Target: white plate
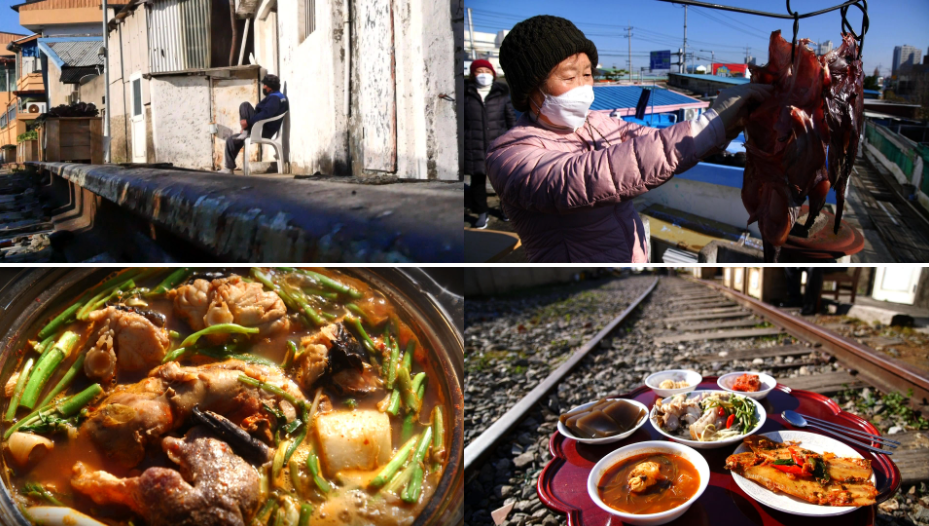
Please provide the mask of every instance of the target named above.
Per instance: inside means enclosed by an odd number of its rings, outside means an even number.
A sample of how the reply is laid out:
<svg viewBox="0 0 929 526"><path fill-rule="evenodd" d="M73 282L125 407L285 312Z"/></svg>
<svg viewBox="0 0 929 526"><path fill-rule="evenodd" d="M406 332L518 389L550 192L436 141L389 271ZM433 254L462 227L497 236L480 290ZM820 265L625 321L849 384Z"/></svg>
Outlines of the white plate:
<svg viewBox="0 0 929 526"><path fill-rule="evenodd" d="M649 375L645 380L645 384L660 397L664 398L678 394L686 393L694 391L702 381L703 377L697 372L690 370L665 370ZM660 383L668 379L679 381L687 381L689 385L686 387L674 389L663 389L659 387Z"/></svg>
<svg viewBox="0 0 929 526"><path fill-rule="evenodd" d="M750 371L738 371L721 376L718 380L717 383L720 388L726 391L745 396L758 400L764 399L776 385L777 381L771 376L765 373ZM747 392L737 391L731 388L736 379L744 374L752 374L758 376L762 388L756 392Z"/></svg>
<svg viewBox="0 0 929 526"><path fill-rule="evenodd" d="M670 439L697 449L713 449L731 445L741 442L744 437L755 433L763 426L766 420L766 411L758 401L748 397L744 397L754 404L758 421L757 425L748 433L735 436L726 439L715 441L696 441L668 433L652 420L657 412L657 403L652 408L649 414L649 419L653 427L661 434ZM703 390L694 391L685 395L689 398L705 393L716 393L732 395L734 393L729 393L725 391ZM668 403L672 397L668 397L662 400L662 404Z"/></svg>
<svg viewBox="0 0 929 526"><path fill-rule="evenodd" d="M776 510L795 515L814 517L823 517L843 515L855 511L859 507L849 506L821 506L812 504L786 494L772 491L732 471L733 477L736 483L746 494L760 503ZM840 457L853 458L863 458L853 448L835 439L822 435L799 431L782 430L759 435L780 443L788 441L797 441L800 447L818 453L831 452ZM735 450L734 454L749 452L750 448L743 443ZM876 477L872 471L871 481L876 484Z"/></svg>
<svg viewBox="0 0 929 526"><path fill-rule="evenodd" d="M631 435L641 427L642 427L649 418L647 406L635 400L616 398L607 398L608 401L623 400L629 402L639 407L646 412L645 417L641 418L634 428L620 434L602 438L593 439L576 437L571 432L559 419L557 423L557 428L560 433L566 437L582 443L593 444L603 444L621 441ZM589 407L599 402L599 400L587 403L571 409L569 412Z"/></svg>

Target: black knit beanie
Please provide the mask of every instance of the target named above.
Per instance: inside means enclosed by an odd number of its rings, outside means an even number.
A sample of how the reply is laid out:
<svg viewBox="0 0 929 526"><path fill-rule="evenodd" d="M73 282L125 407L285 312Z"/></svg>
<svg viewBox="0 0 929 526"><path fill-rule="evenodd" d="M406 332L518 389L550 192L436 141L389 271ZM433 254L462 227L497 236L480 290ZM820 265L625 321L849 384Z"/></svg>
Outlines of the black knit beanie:
<svg viewBox="0 0 929 526"><path fill-rule="evenodd" d="M515 25L505 38L500 49L499 61L511 91L512 102L515 108L523 113L529 111L528 95L545 80L552 69L569 56L579 53L586 53L593 67L597 66L598 56L595 44L590 40L569 20L549 15L540 15L525 20Z"/></svg>

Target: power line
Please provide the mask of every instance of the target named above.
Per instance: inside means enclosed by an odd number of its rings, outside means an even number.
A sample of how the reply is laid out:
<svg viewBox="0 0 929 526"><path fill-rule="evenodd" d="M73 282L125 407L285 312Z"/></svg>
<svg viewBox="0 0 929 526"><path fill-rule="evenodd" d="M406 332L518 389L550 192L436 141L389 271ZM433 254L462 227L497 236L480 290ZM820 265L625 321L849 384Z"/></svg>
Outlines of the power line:
<svg viewBox="0 0 929 526"><path fill-rule="evenodd" d="M695 9L695 12L699 15L707 19L735 30L758 39L764 40L768 40L768 38L760 35L737 27L714 16L702 11L698 9Z"/></svg>

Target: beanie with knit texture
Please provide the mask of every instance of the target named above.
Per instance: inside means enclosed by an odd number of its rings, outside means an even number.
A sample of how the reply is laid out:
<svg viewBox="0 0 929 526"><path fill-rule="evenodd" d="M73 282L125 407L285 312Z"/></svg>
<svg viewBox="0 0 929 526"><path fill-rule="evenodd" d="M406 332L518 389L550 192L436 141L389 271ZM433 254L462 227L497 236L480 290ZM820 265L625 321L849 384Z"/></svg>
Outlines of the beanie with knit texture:
<svg viewBox="0 0 929 526"><path fill-rule="evenodd" d="M510 88L513 105L518 111L525 112L529 111L529 95L533 90L541 85L548 76L551 70L563 60L577 53L586 53L593 67L597 66L598 58L595 44L585 36L573 23L566 19L547 15L540 15L525 20L515 25L505 38L500 49L499 60Z"/></svg>

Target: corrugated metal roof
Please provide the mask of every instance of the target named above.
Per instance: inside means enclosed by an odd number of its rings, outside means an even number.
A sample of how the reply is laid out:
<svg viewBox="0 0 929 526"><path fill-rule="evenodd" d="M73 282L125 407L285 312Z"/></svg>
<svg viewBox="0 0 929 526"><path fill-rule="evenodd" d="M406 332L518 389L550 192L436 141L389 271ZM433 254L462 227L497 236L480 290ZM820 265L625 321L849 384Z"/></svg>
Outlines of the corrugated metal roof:
<svg viewBox="0 0 929 526"><path fill-rule="evenodd" d="M642 87L636 86L594 86L595 99L590 110L611 110L623 108L635 108L637 104L642 91ZM679 93L659 88L653 88L648 104L658 106L699 103L700 101Z"/></svg>
<svg viewBox="0 0 929 526"><path fill-rule="evenodd" d="M68 41L64 42L49 42L47 43L68 67L85 67L90 66L103 65L103 61L100 58L97 53L102 44L102 41Z"/></svg>
<svg viewBox="0 0 929 526"><path fill-rule="evenodd" d="M726 77L711 75L692 74L674 73L670 73L670 75L692 78L699 80L712 81L730 84L741 85L750 82L751 79L739 77Z"/></svg>

